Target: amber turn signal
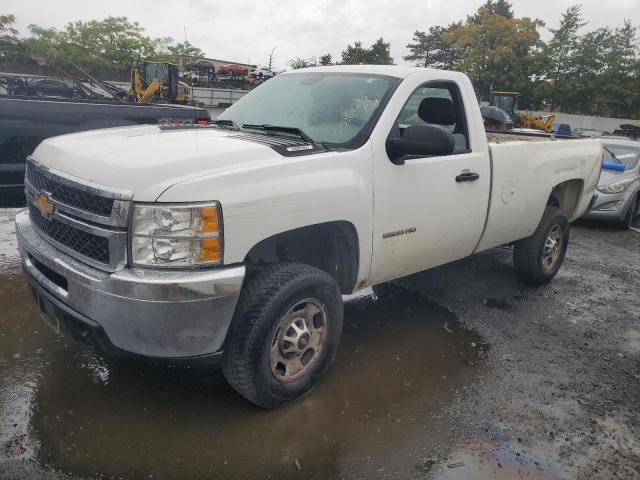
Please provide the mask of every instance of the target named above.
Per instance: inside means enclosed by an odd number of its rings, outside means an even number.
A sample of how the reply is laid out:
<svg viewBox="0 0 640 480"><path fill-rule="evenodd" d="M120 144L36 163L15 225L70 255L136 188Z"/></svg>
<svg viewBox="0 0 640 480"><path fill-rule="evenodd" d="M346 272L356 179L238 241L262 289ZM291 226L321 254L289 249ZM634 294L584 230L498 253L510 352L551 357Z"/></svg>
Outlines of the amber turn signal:
<svg viewBox="0 0 640 480"><path fill-rule="evenodd" d="M220 261L222 252L220 241L217 237L213 239L202 239L201 258L201 262L209 262Z"/></svg>
<svg viewBox="0 0 640 480"><path fill-rule="evenodd" d="M211 233L218 232L219 228L218 209L215 207L203 207L202 210L202 233Z"/></svg>

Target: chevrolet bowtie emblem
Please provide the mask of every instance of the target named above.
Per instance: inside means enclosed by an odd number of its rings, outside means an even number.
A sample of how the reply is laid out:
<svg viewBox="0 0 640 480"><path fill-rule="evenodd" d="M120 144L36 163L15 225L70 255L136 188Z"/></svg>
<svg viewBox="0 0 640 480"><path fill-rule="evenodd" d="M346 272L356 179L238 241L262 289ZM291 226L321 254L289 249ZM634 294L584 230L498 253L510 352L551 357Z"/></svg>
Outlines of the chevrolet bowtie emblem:
<svg viewBox="0 0 640 480"><path fill-rule="evenodd" d="M35 199L34 204L44 218L49 218L53 214L55 209L55 205L48 200L47 196L40 194Z"/></svg>

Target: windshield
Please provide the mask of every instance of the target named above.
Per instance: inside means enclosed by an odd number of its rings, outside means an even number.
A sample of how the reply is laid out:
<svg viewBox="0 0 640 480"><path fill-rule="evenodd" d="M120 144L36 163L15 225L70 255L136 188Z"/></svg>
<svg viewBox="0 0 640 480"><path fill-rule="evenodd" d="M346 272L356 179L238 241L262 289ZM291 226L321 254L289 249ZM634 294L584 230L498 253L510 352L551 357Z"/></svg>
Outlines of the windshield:
<svg viewBox="0 0 640 480"><path fill-rule="evenodd" d="M630 170L635 168L638 163L640 156L640 148L618 145L610 145L605 145L605 156L604 161L606 162L623 163L625 166L625 170Z"/></svg>
<svg viewBox="0 0 640 480"><path fill-rule="evenodd" d="M276 76L248 94L217 118L221 120L229 120L239 127L243 125L267 125L296 128L304 132L313 142L340 146L349 146L358 141L359 137L368 134L394 87L401 80L391 77L352 73L318 72L309 72Z"/></svg>
<svg viewBox="0 0 640 480"><path fill-rule="evenodd" d="M514 113L517 109L517 97L508 95L495 94L491 103L491 105L499 108L508 113Z"/></svg>
<svg viewBox="0 0 640 480"><path fill-rule="evenodd" d="M155 81L158 81L164 84L168 84L168 68L166 64L149 63L145 65L145 81L149 84Z"/></svg>

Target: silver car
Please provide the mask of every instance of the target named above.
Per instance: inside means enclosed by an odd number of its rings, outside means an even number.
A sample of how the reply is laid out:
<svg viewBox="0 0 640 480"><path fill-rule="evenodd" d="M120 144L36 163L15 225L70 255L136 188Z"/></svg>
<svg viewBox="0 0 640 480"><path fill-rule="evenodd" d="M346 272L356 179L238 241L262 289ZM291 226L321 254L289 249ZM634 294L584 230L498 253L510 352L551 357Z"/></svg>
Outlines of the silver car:
<svg viewBox="0 0 640 480"><path fill-rule="evenodd" d="M640 215L640 142L626 139L607 137L601 137L604 149L604 163L618 164L621 170L615 170L603 168L597 188L597 194L588 213L583 218L596 219L617 222L624 228L630 228Z"/></svg>

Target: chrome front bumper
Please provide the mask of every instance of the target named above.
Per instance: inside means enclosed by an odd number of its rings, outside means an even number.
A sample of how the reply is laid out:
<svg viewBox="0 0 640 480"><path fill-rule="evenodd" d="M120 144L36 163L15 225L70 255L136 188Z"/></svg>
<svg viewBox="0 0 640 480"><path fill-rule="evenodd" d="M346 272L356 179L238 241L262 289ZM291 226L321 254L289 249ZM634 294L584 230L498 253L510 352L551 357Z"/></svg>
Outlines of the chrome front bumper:
<svg viewBox="0 0 640 480"><path fill-rule="evenodd" d="M41 290L78 317L91 320L103 330L110 343L120 350L139 355L161 358L187 358L213 354L221 349L239 296L245 273L244 265L213 270L168 271L136 268L126 268L112 273L103 271L81 262L55 248L40 236L31 224L27 211L16 215L16 231L23 268L36 291Z"/></svg>

